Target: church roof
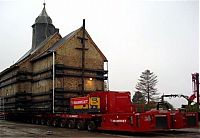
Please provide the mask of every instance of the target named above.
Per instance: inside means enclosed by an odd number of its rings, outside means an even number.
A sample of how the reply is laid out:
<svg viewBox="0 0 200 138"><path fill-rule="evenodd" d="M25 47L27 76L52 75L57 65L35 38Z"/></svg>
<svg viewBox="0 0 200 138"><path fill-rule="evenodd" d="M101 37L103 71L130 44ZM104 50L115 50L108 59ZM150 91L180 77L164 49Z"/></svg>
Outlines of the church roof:
<svg viewBox="0 0 200 138"><path fill-rule="evenodd" d="M61 36L61 39L54 44L48 49L46 50L42 53L37 56L34 57L30 60L33 61L34 61L46 56L50 54L55 51L66 42L68 41L80 31L83 29L82 27L70 33L64 37L62 38ZM55 36L57 35L61 35L59 33L55 33L55 34L50 36L43 41L38 47L39 48L33 49L35 50L31 49L26 53L14 64L9 68L1 72L0 71L0 75L1 75L7 72L8 71L13 69L13 68L18 66L18 64L20 64L23 60L27 59L30 55L34 54L37 50L41 48L49 41ZM104 61L107 61L107 59L101 51L94 42L86 30L85 30L87 35L91 40L94 45L94 46L98 52L99 52L102 57L103 57Z"/></svg>
<svg viewBox="0 0 200 138"><path fill-rule="evenodd" d="M55 34L50 36L41 43L40 44L36 49L32 49L32 48L19 59L16 63L17 65L19 63L28 57L33 54L39 49L44 46L47 42L57 34L59 33L55 33Z"/></svg>
<svg viewBox="0 0 200 138"><path fill-rule="evenodd" d="M39 16L36 18L35 23L35 24L38 23L43 23L52 24L52 20L48 15L46 11L45 6L46 5L44 2L43 6L44 5L43 9Z"/></svg>
<svg viewBox="0 0 200 138"><path fill-rule="evenodd" d="M68 41L73 37L80 31L82 31L83 28L81 26L80 28L70 33L64 37L62 38L54 44L48 49L43 53L33 58L32 57L32 61L37 60L41 58L46 56L47 55L48 55L53 52L54 52L61 46L66 42ZM108 61L107 59L101 51L94 42L87 31L85 30L87 35L90 39L94 45L94 46L98 52L99 52L102 57L103 57L104 61Z"/></svg>
<svg viewBox="0 0 200 138"><path fill-rule="evenodd" d="M53 52L54 51L63 44L76 34L79 30L80 31L81 28L78 29L70 33L57 42L51 47L48 49L48 51Z"/></svg>

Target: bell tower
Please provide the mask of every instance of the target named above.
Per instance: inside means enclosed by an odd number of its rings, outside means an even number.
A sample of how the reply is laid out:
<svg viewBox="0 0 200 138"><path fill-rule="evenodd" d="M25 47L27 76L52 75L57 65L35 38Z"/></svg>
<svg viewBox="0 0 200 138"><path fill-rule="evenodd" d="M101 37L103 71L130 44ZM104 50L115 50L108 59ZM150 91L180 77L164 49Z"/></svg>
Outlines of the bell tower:
<svg viewBox="0 0 200 138"><path fill-rule="evenodd" d="M55 27L52 23L52 21L50 17L48 15L45 8L46 3L43 3L44 6L42 11L39 16L35 19L35 23L32 26L33 30L32 37L32 50L36 49L41 42L42 42L51 35L56 34L54 33L59 32L59 29Z"/></svg>

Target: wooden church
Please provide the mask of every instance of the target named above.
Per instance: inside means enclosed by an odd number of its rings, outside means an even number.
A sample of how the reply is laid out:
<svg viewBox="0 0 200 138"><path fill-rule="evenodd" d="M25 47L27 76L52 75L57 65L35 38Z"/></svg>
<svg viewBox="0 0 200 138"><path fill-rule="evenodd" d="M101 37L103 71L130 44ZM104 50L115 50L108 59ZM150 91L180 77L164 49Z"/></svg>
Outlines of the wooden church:
<svg viewBox="0 0 200 138"><path fill-rule="evenodd" d="M0 98L4 100L4 107L7 112L67 112L69 105L69 98L88 94L89 92L98 91L105 91L105 83L108 78L107 76L108 72L107 68L105 69L107 63L107 59L94 42L88 33L85 29L85 22L83 19L83 26L63 37L59 33L59 29L55 28L50 17L48 15L45 8L45 2L43 9L39 16L36 18L35 22L32 26L33 31L32 36L32 48L14 64L0 73Z"/></svg>

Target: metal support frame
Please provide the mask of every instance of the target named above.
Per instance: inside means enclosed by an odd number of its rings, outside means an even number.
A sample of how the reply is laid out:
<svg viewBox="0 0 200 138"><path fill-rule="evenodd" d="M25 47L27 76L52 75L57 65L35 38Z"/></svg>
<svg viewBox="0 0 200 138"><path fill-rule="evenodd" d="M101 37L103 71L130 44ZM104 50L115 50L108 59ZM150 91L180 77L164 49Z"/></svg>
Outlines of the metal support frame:
<svg viewBox="0 0 200 138"><path fill-rule="evenodd" d="M193 74L192 75L192 80L193 88L193 92L196 96L197 97L197 101L198 107L200 105L199 101L200 103L199 98L199 73L195 73Z"/></svg>
<svg viewBox="0 0 200 138"><path fill-rule="evenodd" d="M53 64L52 62L53 68L53 76L52 74L53 78L53 83L51 84L53 84L52 88L53 96L52 95L53 101L53 108L52 106L53 110L52 108L53 112L54 115L54 112L55 108L54 110L55 106L54 108L55 104L54 106L55 102L55 84L54 86L55 80L55 53L53 50Z"/></svg>
<svg viewBox="0 0 200 138"><path fill-rule="evenodd" d="M5 107L4 103L5 103L4 97L0 97L0 120L5 120Z"/></svg>
<svg viewBox="0 0 200 138"><path fill-rule="evenodd" d="M189 97L181 94L170 94L164 95L164 93L161 97L161 102L164 102L164 97L174 98L178 97L179 98L183 97L184 98L189 102Z"/></svg>
<svg viewBox="0 0 200 138"><path fill-rule="evenodd" d="M107 79L107 90L105 91L109 91L109 82L108 75L108 71L107 73L107 77L106 75ZM108 61L106 61L106 68L107 72L109 67L108 66Z"/></svg>

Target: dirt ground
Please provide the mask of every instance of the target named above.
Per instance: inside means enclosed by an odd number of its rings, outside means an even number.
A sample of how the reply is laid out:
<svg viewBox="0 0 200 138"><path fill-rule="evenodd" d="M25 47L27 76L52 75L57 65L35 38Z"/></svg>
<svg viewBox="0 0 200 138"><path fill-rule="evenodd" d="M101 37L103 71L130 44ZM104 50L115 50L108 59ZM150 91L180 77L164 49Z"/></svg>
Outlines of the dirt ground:
<svg viewBox="0 0 200 138"><path fill-rule="evenodd" d="M132 137L136 138L155 137L173 137L192 138L199 138L200 136L200 128L180 129L182 130L176 131L159 132L145 133L140 133L112 132L95 132L81 131L74 129L60 128L56 128L48 126L37 125L31 124L18 123L14 122L10 122L2 120L0 120L0 138L8 137L12 138L21 137L19 138L28 137L55 137L53 138L60 137L77 137L75 138L82 137L87 137L104 138L108 137L117 138L127 138Z"/></svg>

